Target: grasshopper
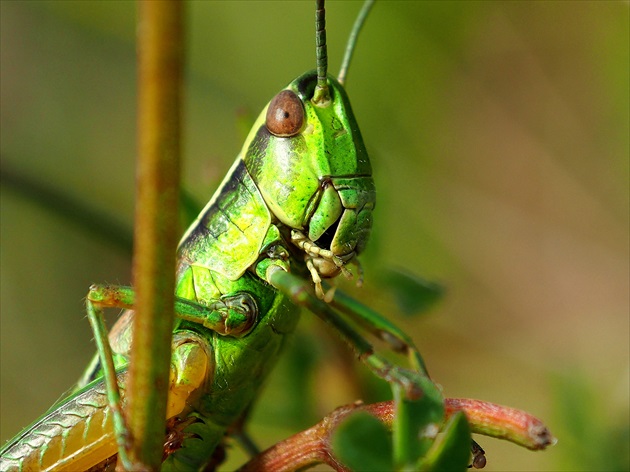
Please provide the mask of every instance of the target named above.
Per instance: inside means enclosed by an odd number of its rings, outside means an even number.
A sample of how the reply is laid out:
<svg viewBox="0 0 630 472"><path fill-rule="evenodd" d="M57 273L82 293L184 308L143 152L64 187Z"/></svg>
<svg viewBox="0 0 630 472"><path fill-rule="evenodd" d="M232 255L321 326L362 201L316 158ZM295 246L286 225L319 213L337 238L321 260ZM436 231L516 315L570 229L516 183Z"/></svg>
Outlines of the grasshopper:
<svg viewBox="0 0 630 472"><path fill-rule="evenodd" d="M222 184L181 240L177 254L176 321L173 334L168 416L176 440L167 449L164 465L167 470L198 470L213 463L213 456L228 430L242 421L298 321L300 307L305 307L333 326L375 375L400 388L411 398L421 395L420 377L427 378L424 363L410 339L380 315L326 286L325 279L352 275L351 266L360 274L357 258L368 242L376 196L369 157L343 85L349 54L338 80L326 74L325 29L318 29L318 70L303 74L278 93L262 111ZM132 287L93 285L87 297L87 313L93 327L99 352L73 393L0 450L0 470L79 470L103 466L110 462L125 438L124 419L115 417L121 406L117 389L124 390L127 368L134 292ZM410 370L389 363L346 321L347 316L409 358ZM103 332L103 308L127 308L107 339ZM318 10L323 15L323 0Z"/></svg>

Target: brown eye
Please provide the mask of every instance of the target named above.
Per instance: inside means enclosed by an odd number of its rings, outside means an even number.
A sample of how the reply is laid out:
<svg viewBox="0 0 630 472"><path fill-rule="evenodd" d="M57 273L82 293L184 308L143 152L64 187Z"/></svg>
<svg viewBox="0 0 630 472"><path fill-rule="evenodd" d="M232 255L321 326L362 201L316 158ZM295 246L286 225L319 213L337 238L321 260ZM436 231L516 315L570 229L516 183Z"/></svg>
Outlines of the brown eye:
<svg viewBox="0 0 630 472"><path fill-rule="evenodd" d="M295 93L289 90L284 90L276 95L269 105L266 116L266 125L268 129L273 135L281 137L288 137L296 135L301 131L304 119L304 109L301 101Z"/></svg>

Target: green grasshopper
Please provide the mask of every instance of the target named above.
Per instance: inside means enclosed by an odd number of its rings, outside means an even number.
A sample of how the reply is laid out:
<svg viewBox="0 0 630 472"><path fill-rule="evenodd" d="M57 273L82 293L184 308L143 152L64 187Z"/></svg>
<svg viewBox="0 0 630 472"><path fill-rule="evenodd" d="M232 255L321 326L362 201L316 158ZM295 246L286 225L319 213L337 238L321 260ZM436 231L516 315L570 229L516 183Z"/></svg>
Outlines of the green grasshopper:
<svg viewBox="0 0 630 472"><path fill-rule="evenodd" d="M375 312L326 286L324 279L332 279L341 274L351 278L350 266L361 272L357 259L368 241L375 202L375 189L368 155L342 83L350 60L347 54L339 81L327 75L325 29L318 29L318 69L298 77L272 99L256 121L237 158L217 192L185 234L179 244L171 379L168 414L175 445L169 448L164 467L169 470L197 470L210 464L228 429L240 424L299 319L299 307L305 307L332 325L373 372L413 398L421 395L420 377L427 375L423 362L412 342L405 334ZM131 287L92 285L87 298L87 309L99 352L72 395L55 405L49 412L0 450L0 470L82 470L108 462L125 440L124 420L119 415L118 383L124 391L132 312L127 310L106 339L101 310L107 307L133 309L135 293ZM346 321L344 314L409 358L410 371L389 363ZM323 26L323 1L318 9Z"/></svg>

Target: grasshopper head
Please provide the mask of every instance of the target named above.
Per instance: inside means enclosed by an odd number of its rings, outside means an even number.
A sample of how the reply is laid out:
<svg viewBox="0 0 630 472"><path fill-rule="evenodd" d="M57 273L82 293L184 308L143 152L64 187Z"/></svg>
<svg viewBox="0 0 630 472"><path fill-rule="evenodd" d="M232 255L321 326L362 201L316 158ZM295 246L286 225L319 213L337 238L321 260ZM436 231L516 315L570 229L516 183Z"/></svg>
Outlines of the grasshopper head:
<svg viewBox="0 0 630 472"><path fill-rule="evenodd" d="M317 106L312 101L316 83L315 71L304 74L294 80L267 105L256 122L242 152L245 163L269 208L279 223L292 230L292 241L305 252L321 277L335 277L340 271L340 265L353 259L365 247L372 224L372 212L375 202L375 190L368 156L348 99L344 89L335 79L329 76L330 100L325 106Z"/></svg>

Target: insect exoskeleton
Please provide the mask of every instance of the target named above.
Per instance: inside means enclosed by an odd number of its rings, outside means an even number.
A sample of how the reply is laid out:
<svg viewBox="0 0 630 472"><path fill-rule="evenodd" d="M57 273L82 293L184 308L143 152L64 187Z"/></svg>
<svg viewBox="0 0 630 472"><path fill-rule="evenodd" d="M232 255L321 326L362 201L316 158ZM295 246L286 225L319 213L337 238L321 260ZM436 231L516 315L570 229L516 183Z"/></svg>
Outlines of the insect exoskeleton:
<svg viewBox="0 0 630 472"><path fill-rule="evenodd" d="M370 162L348 98L342 86L332 76L327 77L331 99L322 106L313 102L317 78L316 71L311 71L297 78L276 96L263 111L254 125L242 153L247 168L285 239L300 250L321 296L321 278L330 278L342 273L350 275L346 267L364 248L368 240L372 224L372 213L375 203L375 190Z"/></svg>

